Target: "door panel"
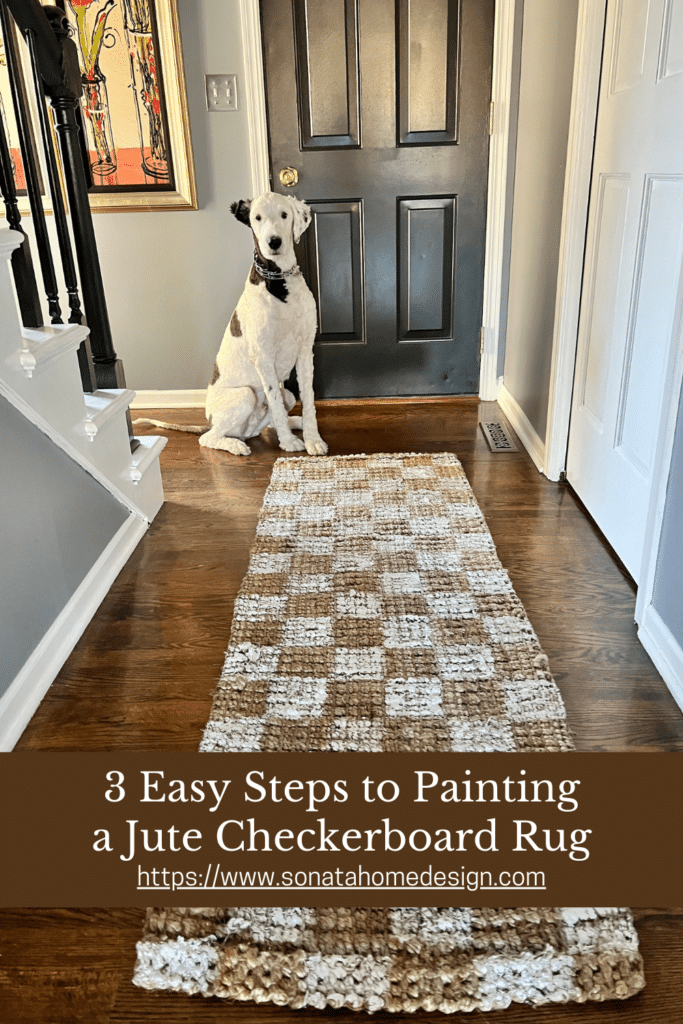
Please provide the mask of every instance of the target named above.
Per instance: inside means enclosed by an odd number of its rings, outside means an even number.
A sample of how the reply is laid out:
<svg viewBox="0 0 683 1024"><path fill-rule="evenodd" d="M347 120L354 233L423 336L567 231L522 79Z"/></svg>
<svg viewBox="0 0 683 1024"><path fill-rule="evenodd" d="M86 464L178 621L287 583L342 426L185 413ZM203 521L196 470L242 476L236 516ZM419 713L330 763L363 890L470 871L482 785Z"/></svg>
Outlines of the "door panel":
<svg viewBox="0 0 683 1024"><path fill-rule="evenodd" d="M624 262L625 228L630 186L629 177L621 175L603 175L599 182L599 196L592 272L587 282L590 289L589 323L582 369L579 380L581 409L588 416L592 417L595 429L603 430L608 393L610 363L614 347L619 345L619 329L625 325L619 323L619 313L624 313L624 303L619 301L620 285L623 289L622 267Z"/></svg>
<svg viewBox="0 0 683 1024"><path fill-rule="evenodd" d="M633 88L638 82L643 72L647 35L650 0L616 0L613 13L611 75L610 94Z"/></svg>
<svg viewBox="0 0 683 1024"><path fill-rule="evenodd" d="M315 223L303 237L298 260L319 304L319 328L315 356L315 390L319 397L477 393L479 372L479 333L482 307L493 17L493 0L270 0L261 0L272 181L275 191L288 192L278 181L281 167L296 167L300 178L295 194L312 205Z"/></svg>
<svg viewBox="0 0 683 1024"><path fill-rule="evenodd" d="M457 143L457 119L459 79L460 0L397 0L398 36L399 106L400 115L399 142L403 144L428 144L438 142Z"/></svg>
<svg viewBox="0 0 683 1024"><path fill-rule="evenodd" d="M673 346L678 345L682 304L683 230L683 74L674 71L677 41L672 48L671 26L683 24L683 0L609 0L603 65L577 354L577 366L567 460L567 477L636 581L640 573L655 450Z"/></svg>
<svg viewBox="0 0 683 1024"><path fill-rule="evenodd" d="M658 424L658 403L654 399L664 391L669 340L676 326L680 298L683 264L683 175L670 178L647 174L641 230L636 258L633 307L627 335L621 391L617 415L616 445L624 456L648 481L653 468L655 441Z"/></svg>
<svg viewBox="0 0 683 1024"><path fill-rule="evenodd" d="M297 104L302 148L354 147L359 145L359 114L358 110L359 76L356 41L357 31L357 9L355 0L294 0L295 46L297 65Z"/></svg>
<svg viewBox="0 0 683 1024"><path fill-rule="evenodd" d="M305 256L302 262L315 269L310 280L318 308L319 333L316 341L320 344L339 342L364 344L363 309L361 204L357 202L312 203L313 221L303 238Z"/></svg>
<svg viewBox="0 0 683 1024"><path fill-rule="evenodd" d="M683 6L675 0L667 0L665 8L662 50L658 77L663 78L683 73Z"/></svg>
<svg viewBox="0 0 683 1024"><path fill-rule="evenodd" d="M399 280L399 341L421 341L436 338L447 339L451 337L453 328L452 310L456 196L439 199L399 199L399 248L400 257Z"/></svg>

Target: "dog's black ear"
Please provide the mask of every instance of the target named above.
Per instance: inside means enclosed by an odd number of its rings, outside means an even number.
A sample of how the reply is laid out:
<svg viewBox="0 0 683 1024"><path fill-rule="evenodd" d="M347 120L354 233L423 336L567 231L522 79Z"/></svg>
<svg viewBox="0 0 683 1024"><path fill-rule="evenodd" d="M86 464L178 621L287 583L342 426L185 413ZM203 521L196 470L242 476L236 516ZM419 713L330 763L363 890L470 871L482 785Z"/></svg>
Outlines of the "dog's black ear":
<svg viewBox="0 0 683 1024"><path fill-rule="evenodd" d="M252 200L242 200L231 203L231 211L238 221L248 226L250 225L249 217Z"/></svg>

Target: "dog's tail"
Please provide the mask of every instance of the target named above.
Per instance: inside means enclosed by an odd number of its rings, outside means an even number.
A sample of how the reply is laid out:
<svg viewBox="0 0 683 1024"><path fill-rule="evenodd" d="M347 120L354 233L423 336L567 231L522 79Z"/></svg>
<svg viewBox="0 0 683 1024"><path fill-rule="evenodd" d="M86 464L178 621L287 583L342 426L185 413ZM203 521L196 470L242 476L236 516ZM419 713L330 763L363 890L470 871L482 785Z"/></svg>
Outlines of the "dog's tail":
<svg viewBox="0 0 683 1024"><path fill-rule="evenodd" d="M174 430L196 434L202 434L210 430L208 425L201 426L197 425L185 425L172 423L146 418L137 418L131 423L149 426L155 426L164 429Z"/></svg>

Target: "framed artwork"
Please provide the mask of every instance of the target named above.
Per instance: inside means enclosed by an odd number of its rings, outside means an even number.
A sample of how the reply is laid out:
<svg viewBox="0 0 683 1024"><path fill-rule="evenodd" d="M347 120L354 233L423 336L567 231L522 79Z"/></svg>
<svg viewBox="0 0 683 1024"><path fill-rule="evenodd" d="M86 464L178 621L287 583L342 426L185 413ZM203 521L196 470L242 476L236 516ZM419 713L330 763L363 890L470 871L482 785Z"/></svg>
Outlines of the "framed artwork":
<svg viewBox="0 0 683 1024"><path fill-rule="evenodd" d="M90 191L91 205L95 210L197 209L197 202L176 0L66 0L64 7L79 53L83 84L83 119L92 183Z"/></svg>
<svg viewBox="0 0 683 1024"><path fill-rule="evenodd" d="M90 204L93 211L141 211L197 208L196 190L176 0L66 0L59 4L64 9L78 50L83 82L82 120L90 181ZM25 196L23 173L7 71L0 55L0 116L4 117L18 193ZM39 137L31 88L25 88L31 74L22 40L20 45L25 81L22 85L28 94L35 136ZM27 200L22 197L19 209L28 213Z"/></svg>

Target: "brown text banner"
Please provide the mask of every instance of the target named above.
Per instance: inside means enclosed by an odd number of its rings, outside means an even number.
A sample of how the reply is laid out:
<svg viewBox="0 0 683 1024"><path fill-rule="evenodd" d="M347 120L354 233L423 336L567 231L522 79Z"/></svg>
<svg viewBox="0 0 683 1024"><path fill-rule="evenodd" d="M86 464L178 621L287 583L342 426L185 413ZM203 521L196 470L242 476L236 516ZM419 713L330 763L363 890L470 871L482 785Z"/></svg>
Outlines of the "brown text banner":
<svg viewBox="0 0 683 1024"><path fill-rule="evenodd" d="M17 753L0 755L3 849L0 899L3 906L137 905L296 906L414 906L683 905L680 854L683 844L683 754L338 753Z"/></svg>

